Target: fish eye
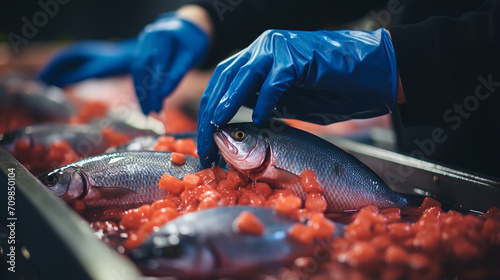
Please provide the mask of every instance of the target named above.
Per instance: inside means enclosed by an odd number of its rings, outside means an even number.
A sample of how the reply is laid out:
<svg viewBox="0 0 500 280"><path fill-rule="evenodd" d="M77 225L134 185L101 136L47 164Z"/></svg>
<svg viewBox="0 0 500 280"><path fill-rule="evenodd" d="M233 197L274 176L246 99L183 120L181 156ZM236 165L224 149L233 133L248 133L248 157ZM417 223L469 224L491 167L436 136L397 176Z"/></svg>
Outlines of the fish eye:
<svg viewBox="0 0 500 280"><path fill-rule="evenodd" d="M246 136L245 132L241 130L238 130L233 133L233 135L235 140L239 141L243 141L246 137Z"/></svg>
<svg viewBox="0 0 500 280"><path fill-rule="evenodd" d="M57 177L55 174L51 174L47 176L44 179L44 183L49 186L51 186L57 183L58 179L58 175Z"/></svg>

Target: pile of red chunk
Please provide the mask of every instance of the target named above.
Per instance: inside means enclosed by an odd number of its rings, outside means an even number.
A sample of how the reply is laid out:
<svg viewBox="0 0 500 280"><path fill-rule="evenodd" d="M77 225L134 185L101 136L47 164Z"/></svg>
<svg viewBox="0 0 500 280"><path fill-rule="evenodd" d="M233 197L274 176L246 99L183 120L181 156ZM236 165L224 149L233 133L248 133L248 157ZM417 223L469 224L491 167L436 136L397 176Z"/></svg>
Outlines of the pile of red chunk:
<svg viewBox="0 0 500 280"><path fill-rule="evenodd" d="M331 259L357 269L355 274L369 275L381 279L452 279L458 276L461 279L482 279L494 276L500 277L500 270L496 264L500 263L500 209L494 207L484 214L480 216L469 214L463 214L453 210L443 211L440 204L432 199L426 198L420 208L408 211L408 216L413 216L420 210L424 210L414 222L407 218L402 218L402 213L400 208L381 209L371 206L363 208L354 216L354 220L347 226L343 237L334 239L331 244L332 254Z"/></svg>
<svg viewBox="0 0 500 280"><path fill-rule="evenodd" d="M275 208L277 212L297 218L297 222L288 232L289 237L298 242L311 243L317 238L329 241L329 258L310 277L319 279L334 272L337 277L352 279L438 279L460 277L460 279L477 279L500 275L500 270L496 264L500 262L500 209L494 207L481 216L466 214L451 210L443 211L440 203L430 198L426 198L420 207L403 210L397 208L379 209L373 206L367 206L354 213L325 213L327 206L323 194L323 188L317 183L315 172L308 170L301 174L303 188L308 195L304 202L289 189L273 189L266 183L248 181L241 173L231 170L227 172L217 167L213 167L194 174L188 174L181 180L165 173L159 183L159 187L169 190L170 194L162 200L126 211L121 216L117 225L112 222L92 224L95 229L108 227L114 230L124 230L126 237L122 245L125 253L141 245L149 235L171 220L186 213L210 208L237 205L249 205ZM250 234L262 235L265 230L256 217L249 212L237 218L237 224L241 231ZM335 225L331 220L348 222L343 235L333 239L328 239L335 230ZM176 164L183 164L174 153L171 159ZM297 260L296 266L307 266L307 262ZM295 267L295 273L300 270Z"/></svg>
<svg viewBox="0 0 500 280"><path fill-rule="evenodd" d="M165 199L157 201L150 205L146 204L138 208L126 211L121 217L120 226L129 231L128 237L123 246L127 251L133 249L140 245L152 232L156 231L167 222L185 213L216 207L240 205L265 206L274 208L277 212L295 217L299 220L303 217L310 218L307 225L298 223L290 229L289 235L299 242L310 243L317 237L324 238L330 236L334 230L334 223L324 217L323 213L326 209L326 202L322 194L323 190L316 182L314 172L304 172L303 176L308 197L303 208L301 199L295 195L293 191L288 189L273 190L267 183L259 182L250 182L240 173L236 171L226 171L218 167L206 169L194 174L189 174L180 180L168 174L163 174L158 186L167 189L170 193ZM246 224L256 225L254 219L246 215L240 224L243 231L249 231L254 234L260 234L264 231L253 231L254 227ZM176 163L178 154L172 153L172 161ZM311 183L311 181L315 181L315 186Z"/></svg>

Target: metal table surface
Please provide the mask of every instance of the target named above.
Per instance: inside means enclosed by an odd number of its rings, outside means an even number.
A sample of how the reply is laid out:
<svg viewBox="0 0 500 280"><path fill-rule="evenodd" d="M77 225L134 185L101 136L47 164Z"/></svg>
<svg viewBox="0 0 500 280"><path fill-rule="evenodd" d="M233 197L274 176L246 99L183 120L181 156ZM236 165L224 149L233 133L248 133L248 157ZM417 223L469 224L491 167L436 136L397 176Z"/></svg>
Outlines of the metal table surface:
<svg viewBox="0 0 500 280"><path fill-rule="evenodd" d="M138 279L142 278L132 262L115 252L95 237L87 223L60 200L54 196L32 175L18 162L4 150L0 148L0 204L2 208L0 212L0 238L2 263L0 267L6 279ZM467 173L412 158L349 140L329 137L328 140L351 153L375 171L393 189L397 191L430 196L442 202L454 205L461 208L481 213L493 206L500 206L500 180ZM8 237L11 233L6 224L11 222L15 222L16 254L16 274L7 271L6 263L9 250ZM9 176L15 178L15 196L14 214L10 216L7 209ZM16 218L8 221L7 218Z"/></svg>
<svg viewBox="0 0 500 280"><path fill-rule="evenodd" d="M4 150L0 148L0 216L0 240L2 251L2 279L96 279L100 280L125 279L140 279L140 274L131 261L113 251L95 237L88 224L63 202L52 194L32 175L18 162ZM7 270L7 259L11 258L7 255L13 245L15 246L15 258L16 266L15 273ZM8 195L9 177L15 184L14 204L8 209ZM16 244L8 244L8 237L14 235ZM12 223L16 226L12 231L6 226Z"/></svg>

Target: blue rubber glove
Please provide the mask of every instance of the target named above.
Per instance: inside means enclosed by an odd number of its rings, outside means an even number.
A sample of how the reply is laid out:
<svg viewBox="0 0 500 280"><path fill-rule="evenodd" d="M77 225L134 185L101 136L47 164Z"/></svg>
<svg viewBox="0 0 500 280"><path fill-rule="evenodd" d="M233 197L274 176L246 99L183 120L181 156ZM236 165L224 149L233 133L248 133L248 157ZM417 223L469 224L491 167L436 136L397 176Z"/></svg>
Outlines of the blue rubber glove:
<svg viewBox="0 0 500 280"><path fill-rule="evenodd" d="M118 42L92 41L84 41L76 43L64 48L53 56L47 65L43 68L39 74L40 79L49 84L62 87L90 78L99 78L129 73L130 64L135 49L136 43L135 39Z"/></svg>
<svg viewBox="0 0 500 280"><path fill-rule="evenodd" d="M209 37L202 29L190 21L180 18L173 13L168 13L160 16L155 22L146 26L138 37L138 46L134 55L131 70L134 82L136 93L142 109L146 115L151 111L159 112L162 107L163 99L173 91L186 73L192 68L200 63L209 48Z"/></svg>
<svg viewBox="0 0 500 280"><path fill-rule="evenodd" d="M397 70L395 52L389 35L384 28L374 31L319 31L313 32L273 30L267 31L254 41L250 46L224 61L217 66L202 97L198 122L198 152L204 166L209 166L216 158L217 149L212 135L216 127L226 125L242 105L252 103L255 107L252 118L257 125L263 125L273 113L278 117L299 119L322 124L326 124L356 118L369 118L389 113L395 104L397 88Z"/></svg>

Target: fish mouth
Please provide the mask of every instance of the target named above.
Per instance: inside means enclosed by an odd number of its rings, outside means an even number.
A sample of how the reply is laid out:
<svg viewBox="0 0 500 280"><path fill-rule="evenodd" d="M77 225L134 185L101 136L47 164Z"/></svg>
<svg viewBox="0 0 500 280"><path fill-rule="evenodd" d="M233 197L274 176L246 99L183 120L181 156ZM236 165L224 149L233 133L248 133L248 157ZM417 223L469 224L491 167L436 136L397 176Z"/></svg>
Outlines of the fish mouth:
<svg viewBox="0 0 500 280"><path fill-rule="evenodd" d="M214 135L214 139L217 145L220 146L222 145L226 147L232 152L235 154L239 153L238 152L238 149L232 144L230 142L228 139L228 138L223 131L218 129L218 130L215 131ZM222 149L219 149L221 152L222 153Z"/></svg>
<svg viewBox="0 0 500 280"><path fill-rule="evenodd" d="M258 161L251 161L255 154L261 146L261 143L259 143L253 147L251 149L244 158L240 158L235 157L239 154L238 148L229 141L229 137L225 131L219 129L214 132L214 139L216 143L219 148L221 154L228 164L240 171L248 174L252 173L259 174L263 172L266 168L270 160L270 145L266 140L264 144L266 146L265 153L263 159ZM237 162L252 162L252 167L244 168ZM225 147L226 149L221 148Z"/></svg>

